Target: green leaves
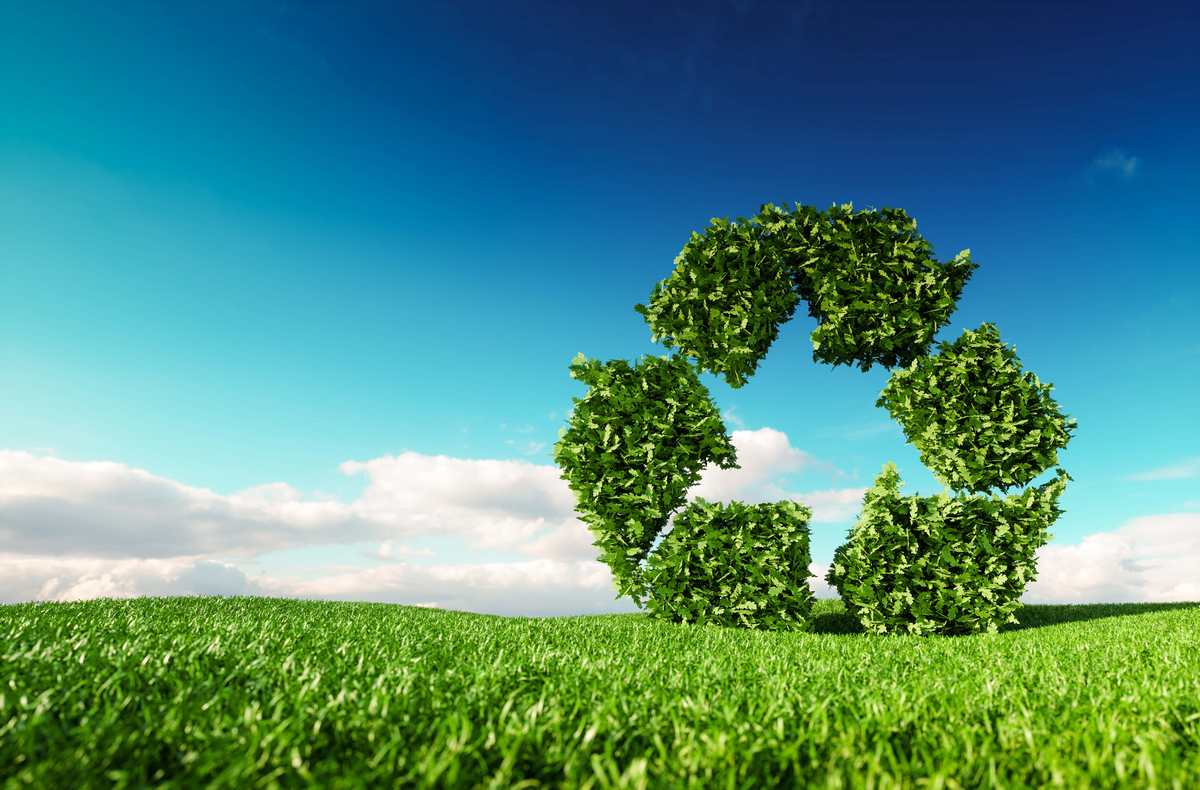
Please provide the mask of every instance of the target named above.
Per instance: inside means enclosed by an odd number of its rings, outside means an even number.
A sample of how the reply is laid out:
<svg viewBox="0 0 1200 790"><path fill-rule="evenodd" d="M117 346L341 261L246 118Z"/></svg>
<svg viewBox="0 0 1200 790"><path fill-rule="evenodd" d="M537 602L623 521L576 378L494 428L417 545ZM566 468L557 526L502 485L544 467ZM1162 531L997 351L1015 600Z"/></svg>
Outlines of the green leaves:
<svg viewBox="0 0 1200 790"><path fill-rule="evenodd" d="M808 522L812 510L798 503L787 501L750 506L739 502L711 503L699 497L676 517L674 526L648 559L645 577L649 591L648 608L656 617L676 622L703 623L771 630L807 630L814 598L807 582L810 559Z"/></svg>
<svg viewBox="0 0 1200 790"><path fill-rule="evenodd" d="M747 382L802 298L818 324L811 336L814 362L896 368L877 401L900 423L924 462L946 486L976 491L1024 485L1055 464L1075 422L1064 417L1036 375L1023 373L1013 351L1001 345L998 330L989 323L928 355L936 331L946 324L976 266L966 249L944 264L935 260L915 221L899 208L855 211L849 202L823 211L797 203L791 211L766 203L751 220L713 218L704 234L694 233L676 258L673 274L654 285L648 304L635 306L651 327L652 340L679 349L676 358L645 361L633 370L621 360L602 367L577 355L571 374L592 386L555 452L622 595L648 596L651 612L671 620L784 628L804 622L808 587L795 581L807 567L806 519L782 503L758 506L693 504L652 554L651 546L708 461L736 466L728 435L687 356L737 389ZM954 633L997 628L1034 574L1033 553L1045 540L1066 475L1014 498L900 497L898 472L888 464L864 499L864 512L846 544L838 549L828 578L869 630Z"/></svg>
<svg viewBox="0 0 1200 790"><path fill-rule="evenodd" d="M900 496L896 465L888 463L864 498L864 509L844 544L838 548L825 580L838 589L847 607L870 633L963 634L997 630L1015 612L1026 583L1036 578L1036 551L1049 540L1048 527L1063 513L1056 504L1071 476L1060 468L1053 480L1015 496Z"/></svg>
<svg viewBox="0 0 1200 790"><path fill-rule="evenodd" d="M1077 422L1062 415L1050 394L1052 386L1042 385L1032 373L1023 373L1014 349L1001 344L998 328L985 322L978 329L965 331L955 343L941 343L937 356L921 357L907 368L893 373L876 403L901 424L909 441L920 451L921 462L931 469L942 483L953 488L976 491L1024 485L1058 462L1057 451L1065 447Z"/></svg>
<svg viewBox="0 0 1200 790"><path fill-rule="evenodd" d="M655 285L648 306L639 303L634 309L642 314L652 328L652 342L660 342L698 360L701 368L724 376L729 385L738 389L746 383L778 334L778 327L791 318L799 299L792 286L790 274L781 257L783 240L777 234L786 227L779 224L774 231L757 220L749 222L741 218L734 222L713 217L705 235L694 233L675 260L675 269L671 276Z"/></svg>
<svg viewBox="0 0 1200 790"><path fill-rule="evenodd" d="M806 235L810 247L795 280L802 298L809 304L809 314L820 322L812 334L813 360L834 365L856 363L864 373L877 363L889 368L906 364L926 353L936 331L947 322L965 285L977 265L970 260L970 250L964 250L944 265L933 259L931 245L916 232L917 223L901 209L888 208L855 212L851 204L831 207Z"/></svg>
<svg viewBox="0 0 1200 790"><path fill-rule="evenodd" d="M571 363L570 375L590 386L584 399L575 398L569 426L555 445L554 456L563 478L577 497L577 512L592 532L602 561L609 565L620 595L628 595L640 604L645 593L640 565L673 512L685 502L687 490L699 479L700 469L712 462L725 469L737 468L735 451L716 408L693 367L684 358L643 356L632 368L624 359L601 363L578 354Z"/></svg>
<svg viewBox="0 0 1200 790"><path fill-rule="evenodd" d="M644 356L634 367L621 359L602 363L579 355L571 362L571 376L590 385L586 397L575 400L569 426L555 446L555 459L578 500L577 511L592 532L602 561L609 566L619 592L647 605L653 615L678 622L709 622L754 628L805 629L813 598L807 582L809 562L808 508L790 501L758 506L709 504L701 498L678 515L674 527L652 554L649 550L706 465L713 462L725 469L737 468L736 453L714 404L690 363L686 359Z"/></svg>
<svg viewBox="0 0 1200 790"><path fill-rule="evenodd" d="M800 299L807 301L810 315L821 323L812 334L813 360L835 365L857 363L864 372L877 362L887 367L906 364L925 353L937 329L946 323L975 265L966 249L945 265L934 261L930 245L916 231L916 222L901 209L854 211L851 204L831 207L826 213L798 203L791 213L767 203L754 218L732 221L714 217L704 235L694 233L677 258L673 275L655 285L648 305L635 305L652 328L652 341L660 341L697 360L701 368L723 376L732 387L741 388L753 373L778 334L779 326L791 318Z"/></svg>

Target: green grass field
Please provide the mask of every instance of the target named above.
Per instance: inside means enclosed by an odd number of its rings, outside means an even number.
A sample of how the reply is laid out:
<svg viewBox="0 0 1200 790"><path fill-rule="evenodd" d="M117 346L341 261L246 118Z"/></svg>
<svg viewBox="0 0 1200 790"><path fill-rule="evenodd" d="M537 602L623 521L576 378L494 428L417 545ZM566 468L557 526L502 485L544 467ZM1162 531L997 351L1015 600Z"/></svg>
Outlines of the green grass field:
<svg viewBox="0 0 1200 790"><path fill-rule="evenodd" d="M278 786L597 787L919 787L1200 787L1200 604L1028 606L1018 612L1021 623L993 635L926 638L864 635L835 601L818 601L815 633L775 633L657 623L637 614L562 618L504 618L389 605L246 598L161 598L0 606L0 778L6 787L212 786L238 788Z"/></svg>

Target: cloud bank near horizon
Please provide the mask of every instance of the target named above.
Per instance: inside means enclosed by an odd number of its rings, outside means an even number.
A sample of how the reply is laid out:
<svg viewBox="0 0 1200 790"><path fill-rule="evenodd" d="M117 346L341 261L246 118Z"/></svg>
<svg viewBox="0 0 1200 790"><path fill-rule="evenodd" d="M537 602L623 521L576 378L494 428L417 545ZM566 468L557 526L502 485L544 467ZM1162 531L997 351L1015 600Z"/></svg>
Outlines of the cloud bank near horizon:
<svg viewBox="0 0 1200 790"><path fill-rule="evenodd" d="M26 451L0 450L0 603L156 595L253 595L388 602L508 615L555 615L637 611L632 602L617 599L607 567L596 561L589 532L574 512L575 499L556 467L515 460L475 460L409 452L340 464L342 474L365 476L366 488L352 501L306 496L287 483L272 483L225 495L165 478L114 461L73 461ZM1049 544L1039 552L1039 576L1022 599L1029 603L1060 603L1200 600L1200 512L1141 515L1109 531L1088 534L1078 545ZM777 482L782 475L801 472L845 473L791 445L784 432L763 428L731 432L742 469L706 468L687 498L756 503L792 498L813 508L813 523L848 521L857 515L865 487L788 491ZM329 563L298 576L278 571L250 575L240 566L267 552L362 543L374 545L366 566ZM505 557L503 561L461 561L407 544L425 538L450 539L473 551ZM1192 462L1146 473L1138 479L1174 478L1197 471ZM810 582L819 597L837 596L821 579L827 566L814 562Z"/></svg>

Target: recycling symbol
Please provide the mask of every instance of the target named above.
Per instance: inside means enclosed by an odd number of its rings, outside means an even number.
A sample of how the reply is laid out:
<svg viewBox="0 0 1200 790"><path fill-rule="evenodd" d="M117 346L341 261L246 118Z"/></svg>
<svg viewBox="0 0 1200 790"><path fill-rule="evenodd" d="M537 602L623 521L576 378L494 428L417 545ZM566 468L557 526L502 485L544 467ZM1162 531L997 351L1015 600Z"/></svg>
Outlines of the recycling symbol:
<svg viewBox="0 0 1200 790"><path fill-rule="evenodd" d="M811 335L813 362L893 370L875 405L886 409L946 491L934 496L901 496L897 468L889 461L864 497L862 510L825 577L867 631L876 633L951 634L993 631L1012 618L1021 594L1036 574L1035 551L1047 542L1069 474L1059 467L1053 480L1009 495L1055 465L1076 423L1060 412L1048 385L1022 368L1013 348L1002 343L997 326L988 322L933 350L935 332L945 326L976 266L967 250L942 263L903 209L859 210L835 204L825 211L798 204L791 211L767 203L753 219L712 219L704 234L692 232L668 278L655 284L647 304L634 306L651 327L653 341L677 350L673 355L603 362L576 355L569 374L589 386L555 444L555 458L620 596L628 596L653 617L675 622L786 630L810 627L813 597L808 584L810 507L792 500L764 504L684 502L704 467L738 468L735 448L698 370L720 375L733 389L745 385L802 299L818 325Z"/></svg>

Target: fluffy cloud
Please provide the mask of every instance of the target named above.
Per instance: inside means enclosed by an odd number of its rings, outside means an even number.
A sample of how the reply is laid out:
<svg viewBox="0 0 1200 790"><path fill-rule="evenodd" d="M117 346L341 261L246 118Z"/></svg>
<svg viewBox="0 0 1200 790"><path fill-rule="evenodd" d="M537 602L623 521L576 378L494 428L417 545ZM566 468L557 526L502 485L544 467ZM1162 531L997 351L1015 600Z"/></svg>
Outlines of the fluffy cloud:
<svg viewBox="0 0 1200 790"><path fill-rule="evenodd" d="M566 561L539 559L520 562L433 565L415 566L401 563L328 575L305 581L277 581L265 578L257 581L268 594L292 598L369 601L412 604L423 603L440 608L506 615L542 616L637 611L636 605L626 599L618 602L608 567L594 560Z"/></svg>
<svg viewBox="0 0 1200 790"><path fill-rule="evenodd" d="M352 511L370 523L381 525L396 535L457 535L475 549L518 551L535 556L548 556L564 559L594 559L589 538L585 547L580 549L579 533L586 537L588 532L575 516L575 498L555 466L512 460L464 459L407 452L396 456L385 456L363 462L352 461L341 464L343 474L365 474L369 482L363 494L351 504Z"/></svg>
<svg viewBox="0 0 1200 790"><path fill-rule="evenodd" d="M368 601L430 606L493 614L538 616L637 611L631 601L617 601L607 566L595 561L564 562L545 559L511 563L451 564L416 566L401 562L373 568L337 569L313 579L276 578L265 574L252 578L232 564L191 557L138 559L70 558L0 554L0 603L186 595L257 595L296 598Z"/></svg>
<svg viewBox="0 0 1200 790"><path fill-rule="evenodd" d="M103 597L202 595L238 595L261 594L265 591L249 580L241 570L230 564L189 557L140 559L72 558L0 554L0 602L39 600L69 601Z"/></svg>
<svg viewBox="0 0 1200 790"><path fill-rule="evenodd" d="M740 501L752 504L792 499L809 506L813 511L812 522L835 522L851 518L858 512L866 487L803 492L787 491L773 481L784 473L818 471L838 476L844 474L832 464L817 459L805 452L791 446L786 433L769 428L762 428L754 431L741 430L731 432L730 437L736 448L739 468L726 470L715 466L705 467L698 483L688 493L689 502L701 496L710 501Z"/></svg>
<svg viewBox="0 0 1200 790"><path fill-rule="evenodd" d="M1135 602L1200 601L1200 513L1173 513L1133 518L1116 530L1088 535L1077 545L1047 545L1040 550L1038 557L1038 578L1028 589L1022 600L1031 603Z"/></svg>
<svg viewBox="0 0 1200 790"><path fill-rule="evenodd" d="M432 550L424 548L415 548L400 544L392 540L385 540L379 545L376 556L381 559L396 559L404 557L425 556L432 556Z"/></svg>
<svg viewBox="0 0 1200 790"><path fill-rule="evenodd" d="M730 438L736 449L739 468L727 470L711 465L702 470L700 480L689 492L688 499L702 497L710 501L728 501L734 499L754 503L771 500L765 489L772 478L781 474L801 470L816 463L807 453L791 446L785 433L769 428L763 428L753 431L737 430L730 433Z"/></svg>
<svg viewBox="0 0 1200 790"><path fill-rule="evenodd" d="M779 491L779 496L770 498L773 500L789 498L808 506L812 511L811 523L833 523L854 519L860 511L864 495L868 489L864 487L807 491L800 494L790 494L771 485L769 488Z"/></svg>
<svg viewBox="0 0 1200 790"><path fill-rule="evenodd" d="M512 548L573 519L574 498L554 467L515 461L471 460L408 453L341 465L344 474L367 474L367 490L353 502L307 497L285 483L273 483L226 495L176 482L120 463L73 461L15 451L0 451L0 544L17 553L94 557L250 556L266 551L317 544L346 543L433 534L461 536L478 548Z"/></svg>
<svg viewBox="0 0 1200 790"><path fill-rule="evenodd" d="M558 467L511 460L482 460L454 458L442 455L432 456L406 451L398 456L385 456L364 462L348 461L339 467L346 474L366 474L369 480L368 487L355 503L359 511L383 522L396 522L399 514L443 515L443 511L464 510L526 518L554 518L574 507L573 495L560 478Z"/></svg>
<svg viewBox="0 0 1200 790"><path fill-rule="evenodd" d="M608 567L594 560L568 561L541 559L517 562L416 565L398 562L371 568L334 568L320 577L299 579L261 575L252 578L232 564L197 558L139 559L66 558L0 554L0 603L186 595L252 595L331 600L367 601L442 608L489 614L528 616L548 616L639 611L629 599L617 600ZM810 584L819 597L837 597L824 582L825 565L810 564Z"/></svg>
<svg viewBox="0 0 1200 790"><path fill-rule="evenodd" d="M115 462L81 462L17 451L0 451L0 543L16 553L90 557L252 556L266 551L320 544L394 540L431 535L459 537L476 549L521 551L537 558L594 559L590 535L575 514L575 498L556 467L515 460L466 459L410 452L341 464L341 472L367 478L365 491L351 502L306 496L285 483L270 483L227 495L184 484ZM703 496L711 500L771 501L793 495L808 501L809 495L783 492L770 479L783 472L830 467L789 446L786 434L770 429L733 432L742 468L737 470L707 469L690 497ZM838 516L863 490L817 491L810 496L818 519Z"/></svg>
<svg viewBox="0 0 1200 790"><path fill-rule="evenodd" d="M830 586L825 580L825 574L828 572L829 564L810 563L809 568L809 572L813 575L808 578L809 585L816 597L822 599L835 599L839 597L836 589Z"/></svg>
<svg viewBox="0 0 1200 790"><path fill-rule="evenodd" d="M98 596L248 594L388 601L503 614L558 614L630 610L628 601L616 601L607 568L596 561L591 535L574 511L575 499L556 467L525 462L452 458L409 453L341 464L343 474L364 476L366 489L351 502L305 496L282 482L225 495L180 483L117 463L71 461L24 452L0 452L0 601L68 600ZM1110 532L1092 534L1075 546L1050 545L1039 554L1039 578L1024 598L1029 602L1200 600L1200 513L1181 512L1137 518ZM767 428L731 433L742 469L706 469L688 498L756 503L791 498L811 506L816 522L848 521L858 513L865 488L788 491L777 482L784 474L839 471L792 446L784 433ZM358 543L376 543L375 567L327 566L296 574L246 575L250 557L278 549ZM526 557L512 562L441 562L429 549L412 547L412 538L452 537L473 548ZM835 595L821 580L826 566L814 563L810 583L820 597ZM1147 473L1153 479L1178 476L1178 466Z"/></svg>
<svg viewBox="0 0 1200 790"><path fill-rule="evenodd" d="M1 595L5 601L161 594L284 594L352 597L413 603L430 602L477 611L549 612L567 606L621 608L606 597L612 586L605 567L596 562L592 536L575 512L575 498L555 466L512 460L465 459L409 453L341 464L343 474L365 476L366 489L353 501L308 497L285 483L272 483L225 495L181 483L115 462L81 462L17 451L0 451L0 538L8 554L0 555ZM864 489L825 490L804 494L784 491L771 481L782 473L833 468L790 446L785 433L765 429L732 433L742 469L707 469L689 498L759 502L796 497L813 507L818 521L852 517ZM280 549L376 541L378 568L327 568L323 577L302 582L262 576L249 579L233 562ZM456 537L474 549L523 553L529 560L496 564L408 564L414 558L431 556L430 550L409 547L408 539L425 536Z"/></svg>
<svg viewBox="0 0 1200 790"><path fill-rule="evenodd" d="M331 499L304 499L291 487L281 483L254 488L229 496L179 483L115 462L79 462L15 451L0 451L0 546L18 553L97 557L169 557L217 554L248 555L272 549L343 540L344 535L357 535L367 539L384 534L344 504Z"/></svg>

